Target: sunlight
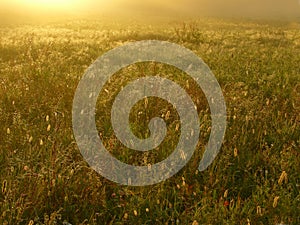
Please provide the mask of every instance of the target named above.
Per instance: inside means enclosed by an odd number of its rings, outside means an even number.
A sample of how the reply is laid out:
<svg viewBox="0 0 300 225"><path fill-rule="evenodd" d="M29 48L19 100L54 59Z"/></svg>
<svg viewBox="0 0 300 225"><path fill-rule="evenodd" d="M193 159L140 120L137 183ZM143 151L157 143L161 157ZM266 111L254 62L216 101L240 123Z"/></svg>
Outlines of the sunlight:
<svg viewBox="0 0 300 225"><path fill-rule="evenodd" d="M74 9L75 8L80 7L81 4L85 2L84 1L76 0L19 0L20 3L31 8L33 8L37 10L39 9L58 10Z"/></svg>
<svg viewBox="0 0 300 225"><path fill-rule="evenodd" d="M26 11L35 12L45 13L52 12L78 12L86 10L95 10L99 9L102 10L108 8L111 4L109 0L0 0L0 8L2 4L2 6L6 6L6 8L15 9L21 9Z"/></svg>

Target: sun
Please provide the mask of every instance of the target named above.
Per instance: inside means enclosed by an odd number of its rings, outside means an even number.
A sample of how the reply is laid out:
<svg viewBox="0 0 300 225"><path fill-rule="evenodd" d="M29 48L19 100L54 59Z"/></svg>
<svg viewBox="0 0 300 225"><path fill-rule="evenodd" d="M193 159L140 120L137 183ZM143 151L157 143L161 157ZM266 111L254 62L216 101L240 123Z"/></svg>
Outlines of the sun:
<svg viewBox="0 0 300 225"><path fill-rule="evenodd" d="M114 8L117 3L124 1L129 1L127 0L117 0L113 1L107 0L0 0L0 10L3 7L8 9L14 11L25 13L29 13L32 15L50 15L48 14L55 15L79 15L92 12L104 12Z"/></svg>

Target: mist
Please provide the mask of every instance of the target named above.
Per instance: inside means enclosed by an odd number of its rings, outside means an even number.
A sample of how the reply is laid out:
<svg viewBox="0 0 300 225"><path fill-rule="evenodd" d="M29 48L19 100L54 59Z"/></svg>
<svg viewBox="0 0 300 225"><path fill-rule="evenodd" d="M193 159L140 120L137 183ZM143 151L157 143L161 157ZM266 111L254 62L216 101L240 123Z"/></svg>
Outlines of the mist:
<svg viewBox="0 0 300 225"><path fill-rule="evenodd" d="M183 16L198 17L205 16L226 17L239 18L256 18L279 19L300 19L300 1L294 0L236 0L181 0L165 1L163 2L155 0L133 1L120 0L115 6L115 10L118 10L124 13L131 13L139 15L154 16L176 16L174 17Z"/></svg>
<svg viewBox="0 0 300 225"><path fill-rule="evenodd" d="M46 9L34 10L29 7L19 5L15 2L23 2L19 0L12 1L6 0L1 0L0 5L0 13L2 21L16 19L22 20L31 19L35 19L39 17L52 18L64 16L66 17L79 16L88 16L95 17L108 16L119 18L123 16L146 18L160 17L177 18L183 18L190 17L194 18L205 17L240 18L266 19L287 20L300 21L300 0L225 0L168 0L164 1L154 0L146 0L142 1L134 0L116 0L112 1L106 0L85 0L80 3L80 7L66 8L62 8L55 11Z"/></svg>

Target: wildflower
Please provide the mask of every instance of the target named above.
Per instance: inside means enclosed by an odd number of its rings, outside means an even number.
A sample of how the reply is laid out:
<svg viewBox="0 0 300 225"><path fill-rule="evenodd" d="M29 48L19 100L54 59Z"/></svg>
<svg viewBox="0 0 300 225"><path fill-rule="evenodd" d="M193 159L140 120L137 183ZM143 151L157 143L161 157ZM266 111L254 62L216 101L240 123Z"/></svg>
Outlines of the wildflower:
<svg viewBox="0 0 300 225"><path fill-rule="evenodd" d="M116 193L113 193L112 192L111 197L115 198L116 197Z"/></svg>
<svg viewBox="0 0 300 225"><path fill-rule="evenodd" d="M23 169L25 170L23 171L28 171L29 169L29 168L26 164Z"/></svg>
<svg viewBox="0 0 300 225"><path fill-rule="evenodd" d="M276 196L273 201L273 208L276 208L278 204L279 198L279 196Z"/></svg>
<svg viewBox="0 0 300 225"><path fill-rule="evenodd" d="M43 145L43 141L44 140L40 139L40 145Z"/></svg>
<svg viewBox="0 0 300 225"><path fill-rule="evenodd" d="M49 115L47 115L45 119L46 119L46 122L50 121L49 120Z"/></svg>
<svg viewBox="0 0 300 225"><path fill-rule="evenodd" d="M135 210L133 211L135 216L139 215L137 214L139 213Z"/></svg>
<svg viewBox="0 0 300 225"><path fill-rule="evenodd" d="M145 211L148 212L149 212L149 208L146 208Z"/></svg>
<svg viewBox="0 0 300 225"><path fill-rule="evenodd" d="M223 205L226 207L229 207L230 203L228 200L225 200Z"/></svg>
<svg viewBox="0 0 300 225"><path fill-rule="evenodd" d="M124 219L128 219L128 213L124 213Z"/></svg>
<svg viewBox="0 0 300 225"><path fill-rule="evenodd" d="M7 134L10 134L11 133L10 128L7 128Z"/></svg>
<svg viewBox="0 0 300 225"><path fill-rule="evenodd" d="M31 135L28 141L29 141L30 144L32 142L33 138Z"/></svg>
<svg viewBox="0 0 300 225"><path fill-rule="evenodd" d="M49 132L51 128L51 127L50 123L47 127L47 131Z"/></svg>

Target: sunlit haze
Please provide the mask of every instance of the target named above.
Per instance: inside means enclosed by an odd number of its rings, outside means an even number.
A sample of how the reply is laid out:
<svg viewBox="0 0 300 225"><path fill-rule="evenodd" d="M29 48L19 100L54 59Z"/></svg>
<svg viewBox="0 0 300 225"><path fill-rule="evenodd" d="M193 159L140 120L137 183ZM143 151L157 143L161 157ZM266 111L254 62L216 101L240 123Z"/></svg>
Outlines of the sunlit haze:
<svg viewBox="0 0 300 225"><path fill-rule="evenodd" d="M116 0L112 1L106 0L1 0L0 5L0 13L2 17L10 18L44 16L62 16L100 15L113 13L120 16L124 15L137 16L152 16L167 17L190 16L195 17L207 16L230 17L271 18L300 20L300 4L299 0L267 0L263 1L257 0L229 0L225 1L221 0L169 0L165 1L153 0L146 0L142 1L134 0Z"/></svg>

